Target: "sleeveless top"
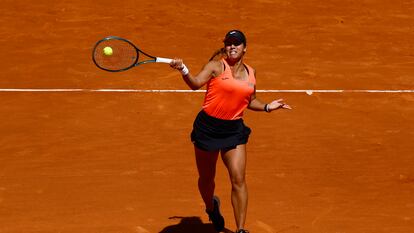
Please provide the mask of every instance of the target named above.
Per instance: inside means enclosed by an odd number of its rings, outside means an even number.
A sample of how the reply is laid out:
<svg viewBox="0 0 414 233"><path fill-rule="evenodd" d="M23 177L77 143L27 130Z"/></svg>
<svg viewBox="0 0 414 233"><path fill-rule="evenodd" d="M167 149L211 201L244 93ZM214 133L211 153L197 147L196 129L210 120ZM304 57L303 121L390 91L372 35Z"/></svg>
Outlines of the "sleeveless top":
<svg viewBox="0 0 414 233"><path fill-rule="evenodd" d="M202 108L207 114L213 117L225 120L236 120L242 118L244 110L246 109L250 102L251 96L254 92L256 81L253 68L245 64L243 64L247 70L248 76L247 80L238 80L233 77L230 67L226 61L222 59L224 65L224 69L223 73L216 77L211 78L207 83L207 90Z"/></svg>

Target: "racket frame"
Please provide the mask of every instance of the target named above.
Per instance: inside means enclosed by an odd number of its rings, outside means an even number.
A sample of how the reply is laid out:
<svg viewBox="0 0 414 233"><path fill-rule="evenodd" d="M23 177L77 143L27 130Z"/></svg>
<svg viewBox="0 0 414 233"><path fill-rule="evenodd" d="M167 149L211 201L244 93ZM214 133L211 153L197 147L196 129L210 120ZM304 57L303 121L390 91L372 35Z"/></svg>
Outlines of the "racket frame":
<svg viewBox="0 0 414 233"><path fill-rule="evenodd" d="M116 36L108 36L98 41L95 45L92 52L92 59L96 66L101 69L106 71L113 72L122 72L142 64L153 63L157 62L158 63L166 63L168 64L173 60L169 58L156 57L149 54L141 50L130 41L124 38ZM137 55L135 61L130 66L117 70L106 69L106 68L99 66L95 59L95 55L97 47L103 42L109 40L120 40L125 42L131 45L136 51ZM151 59L144 60L139 62L140 53L150 58Z"/></svg>

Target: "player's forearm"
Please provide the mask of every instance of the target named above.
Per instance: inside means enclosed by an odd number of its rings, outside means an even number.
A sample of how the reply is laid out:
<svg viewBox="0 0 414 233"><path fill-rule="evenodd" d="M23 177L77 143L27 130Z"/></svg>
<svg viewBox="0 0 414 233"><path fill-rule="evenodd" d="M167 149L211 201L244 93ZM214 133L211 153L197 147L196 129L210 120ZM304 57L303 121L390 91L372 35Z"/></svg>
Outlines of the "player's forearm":
<svg viewBox="0 0 414 233"><path fill-rule="evenodd" d="M249 109L255 111L265 111L265 108L266 104L261 101L260 100L255 98L256 99L251 100L248 106Z"/></svg>
<svg viewBox="0 0 414 233"><path fill-rule="evenodd" d="M183 79L188 86L193 90L198 90L202 86L198 81L197 79L193 77L190 73L186 74L182 74Z"/></svg>

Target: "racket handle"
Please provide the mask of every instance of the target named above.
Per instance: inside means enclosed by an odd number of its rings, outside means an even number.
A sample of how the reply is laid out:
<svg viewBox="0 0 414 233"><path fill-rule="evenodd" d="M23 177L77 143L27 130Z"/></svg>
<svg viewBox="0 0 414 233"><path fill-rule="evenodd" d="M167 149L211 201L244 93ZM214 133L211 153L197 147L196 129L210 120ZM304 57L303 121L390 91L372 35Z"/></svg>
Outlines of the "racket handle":
<svg viewBox="0 0 414 233"><path fill-rule="evenodd" d="M165 63L169 63L167 64L171 63L172 59L166 58L156 57L156 62Z"/></svg>

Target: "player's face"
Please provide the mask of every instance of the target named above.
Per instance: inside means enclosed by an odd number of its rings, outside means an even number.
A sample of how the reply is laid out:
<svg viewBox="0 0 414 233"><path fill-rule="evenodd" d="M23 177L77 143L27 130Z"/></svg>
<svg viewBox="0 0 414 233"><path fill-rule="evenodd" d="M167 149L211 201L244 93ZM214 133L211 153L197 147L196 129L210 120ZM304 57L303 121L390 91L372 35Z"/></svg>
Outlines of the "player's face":
<svg viewBox="0 0 414 233"><path fill-rule="evenodd" d="M228 58L231 59L239 59L243 56L246 51L246 46L242 43L236 40L232 41L226 41L225 44L225 50Z"/></svg>

